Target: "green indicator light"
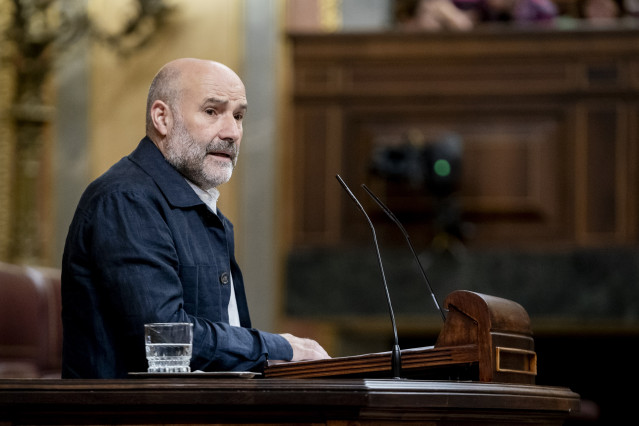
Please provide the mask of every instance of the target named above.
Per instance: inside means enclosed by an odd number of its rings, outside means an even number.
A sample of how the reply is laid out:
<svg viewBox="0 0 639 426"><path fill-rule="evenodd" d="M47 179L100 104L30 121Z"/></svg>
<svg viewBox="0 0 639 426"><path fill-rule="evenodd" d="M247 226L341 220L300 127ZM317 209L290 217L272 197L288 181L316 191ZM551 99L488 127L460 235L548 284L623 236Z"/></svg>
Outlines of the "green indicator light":
<svg viewBox="0 0 639 426"><path fill-rule="evenodd" d="M442 159L438 159L434 164L434 168L433 166L434 171L438 176L442 177L446 177L450 175L451 171L451 167L450 163L446 160Z"/></svg>

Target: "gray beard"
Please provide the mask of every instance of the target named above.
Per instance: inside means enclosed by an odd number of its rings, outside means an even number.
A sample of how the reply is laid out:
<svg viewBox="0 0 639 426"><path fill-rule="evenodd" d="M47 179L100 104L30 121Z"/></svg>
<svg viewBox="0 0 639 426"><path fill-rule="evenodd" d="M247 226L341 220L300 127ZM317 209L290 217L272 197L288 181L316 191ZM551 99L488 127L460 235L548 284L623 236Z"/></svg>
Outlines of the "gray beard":
<svg viewBox="0 0 639 426"><path fill-rule="evenodd" d="M212 141L205 145L194 139L185 128L181 120L176 123L176 127L171 135L167 135L165 154L166 160L177 170L188 179L205 190L217 187L229 181L237 161L239 150L235 143L222 140ZM208 152L223 151L231 153L232 163L216 162L215 166L205 164Z"/></svg>

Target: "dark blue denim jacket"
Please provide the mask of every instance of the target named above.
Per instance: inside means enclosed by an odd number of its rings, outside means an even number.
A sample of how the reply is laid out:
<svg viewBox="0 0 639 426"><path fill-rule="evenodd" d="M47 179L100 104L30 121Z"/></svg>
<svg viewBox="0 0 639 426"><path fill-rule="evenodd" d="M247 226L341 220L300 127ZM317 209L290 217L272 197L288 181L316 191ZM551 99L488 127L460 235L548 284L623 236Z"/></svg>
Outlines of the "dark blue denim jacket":
<svg viewBox="0 0 639 426"><path fill-rule="evenodd" d="M179 172L166 162L160 151L148 138L144 138L133 153L121 160L87 188L80 201L68 233L62 264L63 378L125 378L129 372L142 372L147 370L144 343L144 324L152 322L190 322L194 324L192 370L217 371L259 370L267 359L292 359L292 348L281 336L251 328L242 275L234 256L233 226L221 213L213 214L192 190ZM230 296L229 273L232 277L242 327L229 326L227 307Z"/></svg>

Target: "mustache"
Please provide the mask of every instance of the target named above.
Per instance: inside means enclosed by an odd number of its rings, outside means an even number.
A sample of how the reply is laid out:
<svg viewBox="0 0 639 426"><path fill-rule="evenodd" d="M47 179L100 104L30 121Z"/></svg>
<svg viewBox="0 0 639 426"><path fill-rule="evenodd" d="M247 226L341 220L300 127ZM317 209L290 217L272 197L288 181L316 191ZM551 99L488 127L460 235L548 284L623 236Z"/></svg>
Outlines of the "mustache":
<svg viewBox="0 0 639 426"><path fill-rule="evenodd" d="M222 153L228 155L232 158L236 158L239 154L239 150L238 145L231 141L217 140L219 141L213 141L206 145L206 154L217 153Z"/></svg>

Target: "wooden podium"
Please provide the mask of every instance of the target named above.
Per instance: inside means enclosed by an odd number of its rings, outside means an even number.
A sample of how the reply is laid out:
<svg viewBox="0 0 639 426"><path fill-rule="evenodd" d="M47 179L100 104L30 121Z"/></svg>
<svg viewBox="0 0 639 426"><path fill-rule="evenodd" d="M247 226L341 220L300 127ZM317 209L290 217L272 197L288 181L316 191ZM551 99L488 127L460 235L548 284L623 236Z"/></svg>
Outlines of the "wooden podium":
<svg viewBox="0 0 639 426"><path fill-rule="evenodd" d="M466 291L455 291L445 301L448 313L444 326L434 347L402 350L402 379L384 379L391 373L390 352L318 361L280 363L268 365L263 375L257 377L227 373L194 373L182 375L136 375L126 380L86 380L12 379L0 380L0 425L39 424L222 424L371 425L421 424L438 425L513 425L517 424L560 425L572 413L579 410L579 396L566 388L535 386L536 360L528 315L520 305L507 300Z"/></svg>
<svg viewBox="0 0 639 426"><path fill-rule="evenodd" d="M448 312L445 322L434 347L406 349L401 351L402 369L401 378L449 380L471 380L483 382L502 382L534 385L536 373L536 356L529 316L522 306L512 301L492 296L462 290L451 293L446 299L444 305ZM265 368L264 376L269 377L308 378L319 377L391 377L391 352L379 353L314 361L271 363Z"/></svg>
<svg viewBox="0 0 639 426"><path fill-rule="evenodd" d="M368 425L426 424L431 425L475 425L479 424L502 425L560 425L579 405L578 395L564 388L491 383L378 379L220 379L202 378L164 378L113 380L46 380L0 379L0 425L103 424L184 424L247 424L251 425L280 424L345 426Z"/></svg>

